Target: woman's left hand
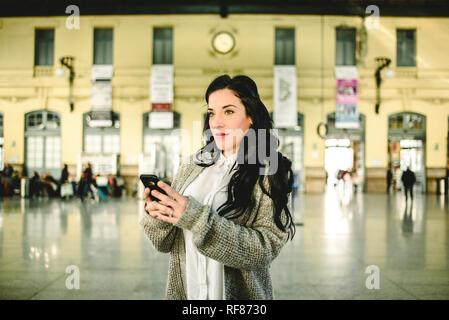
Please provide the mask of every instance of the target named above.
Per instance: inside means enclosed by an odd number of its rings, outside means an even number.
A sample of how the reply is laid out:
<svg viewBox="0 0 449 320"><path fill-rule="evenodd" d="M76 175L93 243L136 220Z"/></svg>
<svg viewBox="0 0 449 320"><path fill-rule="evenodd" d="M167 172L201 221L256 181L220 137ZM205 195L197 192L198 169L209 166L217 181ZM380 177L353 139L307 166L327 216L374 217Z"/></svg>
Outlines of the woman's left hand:
<svg viewBox="0 0 449 320"><path fill-rule="evenodd" d="M175 224L182 215L186 208L189 201L188 198L181 195L168 185L162 181L158 181L157 186L159 187L167 193L167 195L162 194L156 190L151 190L151 195L159 199L161 201L153 201L153 205L155 205L158 209L158 211L150 213L151 216L159 220L169 223ZM173 209L171 217L170 218L170 214Z"/></svg>

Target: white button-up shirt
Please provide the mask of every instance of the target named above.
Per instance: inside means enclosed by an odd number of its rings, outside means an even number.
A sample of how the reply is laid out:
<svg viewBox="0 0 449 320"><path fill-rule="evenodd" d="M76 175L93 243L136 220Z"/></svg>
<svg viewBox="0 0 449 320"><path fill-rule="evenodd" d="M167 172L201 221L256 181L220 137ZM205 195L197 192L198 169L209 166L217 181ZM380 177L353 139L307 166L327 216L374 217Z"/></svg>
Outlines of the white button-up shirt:
<svg viewBox="0 0 449 320"><path fill-rule="evenodd" d="M224 268L223 264L211 258L205 256L200 253L194 244L192 231L183 229L185 243L186 255L187 300L224 300ZM235 162L237 158L237 152L225 158L222 153L216 163L204 169L200 174L185 190L183 196L191 196L204 205L210 205L215 212L227 199L227 186L232 175L237 169Z"/></svg>

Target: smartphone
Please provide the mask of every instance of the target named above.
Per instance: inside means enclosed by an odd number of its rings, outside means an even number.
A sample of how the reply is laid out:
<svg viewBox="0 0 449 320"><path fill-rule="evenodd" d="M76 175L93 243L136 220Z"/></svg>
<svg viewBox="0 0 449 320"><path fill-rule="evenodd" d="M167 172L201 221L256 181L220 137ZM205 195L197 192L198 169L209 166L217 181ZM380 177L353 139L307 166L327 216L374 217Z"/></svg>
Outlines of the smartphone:
<svg viewBox="0 0 449 320"><path fill-rule="evenodd" d="M140 179L142 182L145 188L150 188L150 193L150 197L152 201L159 201L161 200L157 198L152 195L151 194L151 190L156 190L163 194L167 195L167 193L159 187L158 188L157 183L160 179L155 175L151 174L142 174L141 176L140 174Z"/></svg>

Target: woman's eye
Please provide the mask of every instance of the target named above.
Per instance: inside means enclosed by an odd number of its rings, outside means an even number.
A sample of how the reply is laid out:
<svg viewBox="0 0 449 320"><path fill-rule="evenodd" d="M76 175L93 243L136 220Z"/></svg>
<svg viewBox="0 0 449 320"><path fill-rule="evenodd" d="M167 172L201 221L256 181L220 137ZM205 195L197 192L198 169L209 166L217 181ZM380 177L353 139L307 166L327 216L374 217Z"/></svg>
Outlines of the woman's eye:
<svg viewBox="0 0 449 320"><path fill-rule="evenodd" d="M226 114L230 114L235 113L231 110L226 110L225 112Z"/></svg>
<svg viewBox="0 0 449 320"><path fill-rule="evenodd" d="M211 113L210 111L208 114L209 117L212 117L213 115L212 111Z"/></svg>

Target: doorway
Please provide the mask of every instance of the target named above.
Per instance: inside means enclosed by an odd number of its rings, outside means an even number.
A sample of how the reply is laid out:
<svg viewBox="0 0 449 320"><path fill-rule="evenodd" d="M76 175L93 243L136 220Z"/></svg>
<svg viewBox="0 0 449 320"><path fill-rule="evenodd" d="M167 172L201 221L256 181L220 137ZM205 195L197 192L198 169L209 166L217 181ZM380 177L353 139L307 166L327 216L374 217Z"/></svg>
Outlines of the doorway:
<svg viewBox="0 0 449 320"><path fill-rule="evenodd" d="M392 171L392 182L393 190L403 190L401 179L402 174L409 166L416 176L415 190L419 192L426 192L426 170L425 166L426 160L426 120L425 116L417 113L405 112L390 115L388 121L389 121L388 138L388 164Z"/></svg>
<svg viewBox="0 0 449 320"><path fill-rule="evenodd" d="M325 142L325 158L328 161L325 161L325 168L327 175L327 185L337 185L338 171L352 170L354 162L354 150L351 145L351 141L348 139L327 139Z"/></svg>
<svg viewBox="0 0 449 320"><path fill-rule="evenodd" d="M327 117L328 132L326 136L325 145L325 160L326 182L327 186L334 188L337 184L340 171L349 171L354 191L359 192L365 191L365 129L365 116L359 113L359 123L358 128L335 128L335 113L330 113Z"/></svg>

